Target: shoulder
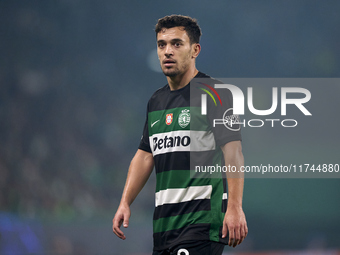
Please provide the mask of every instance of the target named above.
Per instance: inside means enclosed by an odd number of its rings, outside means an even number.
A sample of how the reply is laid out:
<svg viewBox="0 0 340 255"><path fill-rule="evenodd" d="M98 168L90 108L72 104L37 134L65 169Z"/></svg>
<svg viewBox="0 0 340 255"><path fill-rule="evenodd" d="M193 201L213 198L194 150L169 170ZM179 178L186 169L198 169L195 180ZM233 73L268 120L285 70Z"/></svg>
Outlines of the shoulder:
<svg viewBox="0 0 340 255"><path fill-rule="evenodd" d="M212 77L208 75L200 71L199 71L197 75L196 74L195 78L210 78Z"/></svg>
<svg viewBox="0 0 340 255"><path fill-rule="evenodd" d="M149 101L165 94L169 93L170 90L168 84L166 84L166 85L158 89L154 92L150 98L150 100Z"/></svg>
<svg viewBox="0 0 340 255"><path fill-rule="evenodd" d="M153 101L157 101L162 100L170 93L170 89L168 85L168 84L156 90L152 95L149 100L149 103Z"/></svg>
<svg viewBox="0 0 340 255"><path fill-rule="evenodd" d="M170 92L170 88L169 88L168 84L158 89L153 93L148 102L148 111L153 111L159 108L162 102L165 101L167 97Z"/></svg>
<svg viewBox="0 0 340 255"><path fill-rule="evenodd" d="M201 96L202 90L209 94L210 95L208 101L207 99L208 104L216 105L219 100L220 104L221 105L222 105L224 101L232 103L232 95L230 90L216 87L217 84L223 84L223 82L204 73L200 72L195 76L195 78L193 83L193 87L197 87L201 90L196 90L197 95L195 94L199 99L199 103L201 103ZM215 107L210 108L215 110Z"/></svg>
<svg viewBox="0 0 340 255"><path fill-rule="evenodd" d="M213 84L221 84L222 82L202 72L199 72L195 77L195 78L200 79L201 79L206 83L210 85Z"/></svg>

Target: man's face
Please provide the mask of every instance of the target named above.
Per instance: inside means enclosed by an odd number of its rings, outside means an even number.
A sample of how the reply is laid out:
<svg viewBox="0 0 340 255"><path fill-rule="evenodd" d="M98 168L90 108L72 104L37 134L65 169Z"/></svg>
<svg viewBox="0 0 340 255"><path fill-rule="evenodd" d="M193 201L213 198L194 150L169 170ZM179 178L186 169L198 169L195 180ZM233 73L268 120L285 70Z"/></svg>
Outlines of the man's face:
<svg viewBox="0 0 340 255"><path fill-rule="evenodd" d="M189 68L191 61L195 61L192 57L193 45L190 44L190 40L186 32L183 27L174 27L167 29L162 29L157 35L157 51L163 73L167 76L172 77L185 73Z"/></svg>

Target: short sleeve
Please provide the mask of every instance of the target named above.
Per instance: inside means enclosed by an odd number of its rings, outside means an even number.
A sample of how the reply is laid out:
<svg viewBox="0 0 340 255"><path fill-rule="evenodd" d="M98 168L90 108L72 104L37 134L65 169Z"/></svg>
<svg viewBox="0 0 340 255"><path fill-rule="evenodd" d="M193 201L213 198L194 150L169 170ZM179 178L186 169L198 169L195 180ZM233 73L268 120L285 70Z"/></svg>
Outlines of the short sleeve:
<svg viewBox="0 0 340 255"><path fill-rule="evenodd" d="M226 89L215 89L216 93L216 98L215 103L211 98L208 101L208 112L207 116L211 125L212 132L214 133L215 141L217 146L221 146L229 142L234 141L242 141L241 133L241 129L239 116L233 114L233 98L230 90ZM220 83L222 83L216 80L214 84L210 84L213 89L214 85Z"/></svg>
<svg viewBox="0 0 340 255"><path fill-rule="evenodd" d="M143 134L138 148L140 149L151 153L151 150L149 140L148 122L148 111L147 109L146 120L144 125Z"/></svg>

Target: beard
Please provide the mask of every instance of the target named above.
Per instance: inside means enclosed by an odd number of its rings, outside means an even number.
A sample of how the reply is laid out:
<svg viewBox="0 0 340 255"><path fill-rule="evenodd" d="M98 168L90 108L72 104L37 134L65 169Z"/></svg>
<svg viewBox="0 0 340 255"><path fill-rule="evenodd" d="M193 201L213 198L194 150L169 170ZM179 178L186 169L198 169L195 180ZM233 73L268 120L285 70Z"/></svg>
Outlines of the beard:
<svg viewBox="0 0 340 255"><path fill-rule="evenodd" d="M180 75L186 72L187 71L190 64L191 55L191 51L189 51L185 58L181 62L181 63L176 62L176 65L172 67L168 68L166 67L162 67L162 70L165 76L170 77L174 77L178 75Z"/></svg>
<svg viewBox="0 0 340 255"><path fill-rule="evenodd" d="M184 62L186 63L182 63L180 66L176 66L169 68L165 68L167 67L162 68L162 70L165 76L172 77L174 77L181 74L185 73L187 71L189 64L190 63Z"/></svg>
<svg viewBox="0 0 340 255"><path fill-rule="evenodd" d="M179 69L180 68L165 68L161 71L163 71L164 75L170 77L174 77L182 73L181 72Z"/></svg>

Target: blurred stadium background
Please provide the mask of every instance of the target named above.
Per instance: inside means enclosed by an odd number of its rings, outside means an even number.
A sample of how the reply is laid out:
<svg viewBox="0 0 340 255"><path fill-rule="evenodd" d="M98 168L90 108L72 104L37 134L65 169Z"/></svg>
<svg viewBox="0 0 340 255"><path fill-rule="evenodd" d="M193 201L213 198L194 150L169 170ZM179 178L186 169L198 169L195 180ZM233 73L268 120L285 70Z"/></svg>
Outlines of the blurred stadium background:
<svg viewBox="0 0 340 255"><path fill-rule="evenodd" d="M0 0L0 254L78 254L82 255L93 254L135 255L150 254L152 247L152 214L154 203L154 175L133 204L130 227L125 230L128 240L120 241L111 231L111 222L119 202L130 161L137 148L144 123L146 104L152 92L167 82L160 71L155 53L155 35L153 29L158 18L174 13L188 15L197 18L203 31L202 51L198 59L198 69L215 77L289 77L332 78L340 76L340 0L294 0L170 1L118 1L64 0L46 1ZM235 249L225 247L225 254L339 254L340 246L340 179L245 179L244 205L250 233L243 245ZM289 133L282 129L245 130L243 147L247 164L265 161L273 163L309 163L316 158L322 163L339 163L339 86L326 91L321 87L312 92L312 107L320 118L313 116L313 127L297 128ZM325 100L334 112L323 113Z"/></svg>

